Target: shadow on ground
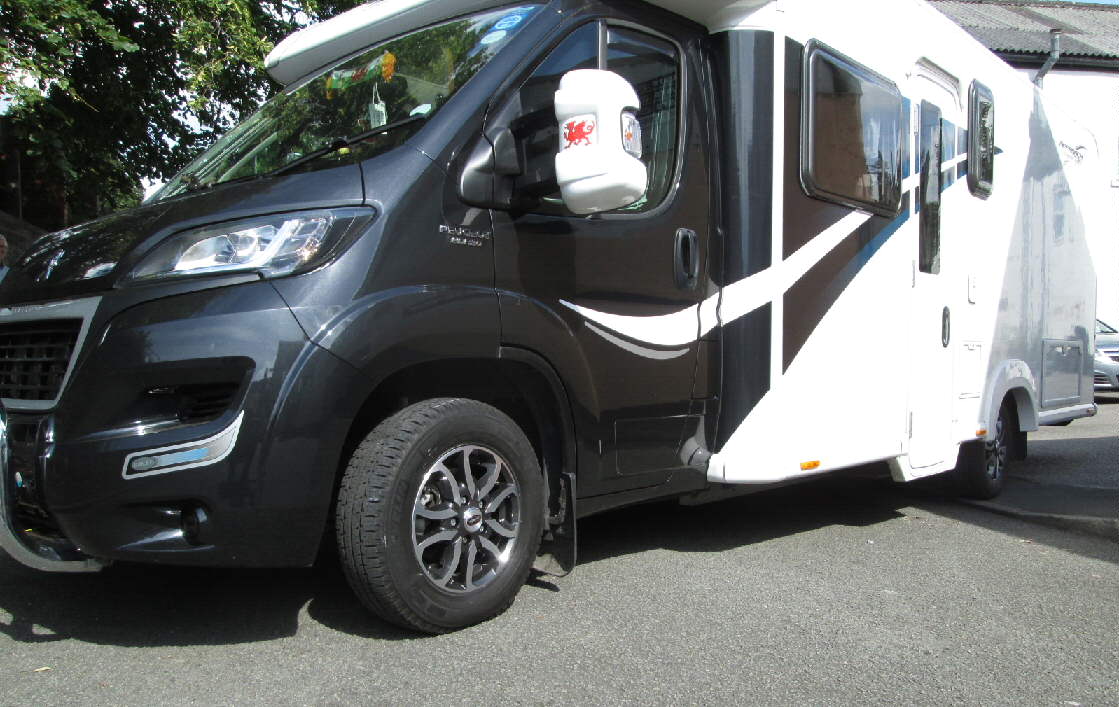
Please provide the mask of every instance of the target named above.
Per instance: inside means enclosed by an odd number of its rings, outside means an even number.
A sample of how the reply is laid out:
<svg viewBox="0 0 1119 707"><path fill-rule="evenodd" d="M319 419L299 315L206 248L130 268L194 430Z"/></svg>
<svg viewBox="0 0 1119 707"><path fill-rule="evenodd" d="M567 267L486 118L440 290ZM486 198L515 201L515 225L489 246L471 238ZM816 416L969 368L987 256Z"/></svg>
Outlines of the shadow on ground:
<svg viewBox="0 0 1119 707"><path fill-rule="evenodd" d="M304 606L311 619L335 631L393 641L418 637L377 620L363 608L351 592L335 558L325 556L315 568L303 570L230 570L117 565L94 575L53 575L29 570L0 555L0 632L17 641L33 643L75 639L91 643L134 647L232 644L267 640L294 635ZM937 485L896 485L881 478L882 467L871 467L850 475L829 478L698 507L684 507L668 501L619 510L584 519L580 526L580 563L608 562L610 558L663 548L684 552L714 553L831 526L871 526L904 516L901 510L914 508L1098 559L1119 563L1119 548L1114 543L1045 528L952 501ZM529 581L528 591L562 591L563 581L538 576Z"/></svg>
<svg viewBox="0 0 1119 707"><path fill-rule="evenodd" d="M135 647L201 645L221 645L268 640L296 634L300 610L306 605L310 616L328 627L350 634L389 640L416 638L413 634L377 620L361 606L347 584L337 561L327 557L312 569L256 570L188 568L116 564L95 575L63 575L42 573L26 569L0 554L0 633L21 642L48 642L72 638L93 643Z"/></svg>
<svg viewBox="0 0 1119 707"><path fill-rule="evenodd" d="M1085 556L1119 564L1119 545L1100 538L1044 527L966 504L955 498L951 486L942 479L931 479L922 483L896 484L868 467L858 477L832 478L697 507L682 507L666 502L624 509L585 519L580 526L580 563L600 561L613 557L662 548L680 552L717 552L831 526L869 526L903 516L902 509L915 509Z"/></svg>

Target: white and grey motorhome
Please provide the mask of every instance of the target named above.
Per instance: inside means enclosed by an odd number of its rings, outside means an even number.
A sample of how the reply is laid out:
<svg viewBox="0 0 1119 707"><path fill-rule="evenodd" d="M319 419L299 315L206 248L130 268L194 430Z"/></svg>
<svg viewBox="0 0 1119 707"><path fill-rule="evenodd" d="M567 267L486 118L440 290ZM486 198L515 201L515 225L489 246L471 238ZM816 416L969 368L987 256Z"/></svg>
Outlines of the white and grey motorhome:
<svg viewBox="0 0 1119 707"><path fill-rule="evenodd" d="M95 569L114 559L203 565L286 566L310 564L331 528L352 586L369 608L399 624L437 633L486 619L509 607L543 543L565 570L574 565L576 518L655 497L697 502L872 462L887 462L899 482L951 471L964 493L988 497L1000 491L1007 460L1025 454L1026 432L1093 414L1092 360L1095 281L1085 235L1099 225L1094 156L1075 146L1094 144L1024 79L921 0L566 0L512 5L486 0L381 0L307 28L278 45L266 65L287 88L138 209L44 238L0 287L0 348L43 338L51 375L31 376L0 359L0 383L13 462L3 471L0 545L29 566L60 570Z"/></svg>

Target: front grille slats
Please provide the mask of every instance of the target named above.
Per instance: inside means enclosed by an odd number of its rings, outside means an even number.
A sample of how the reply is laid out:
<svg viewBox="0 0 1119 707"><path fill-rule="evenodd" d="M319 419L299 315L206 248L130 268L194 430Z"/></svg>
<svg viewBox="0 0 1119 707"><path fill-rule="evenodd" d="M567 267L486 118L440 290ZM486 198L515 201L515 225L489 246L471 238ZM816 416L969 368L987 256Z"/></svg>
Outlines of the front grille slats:
<svg viewBox="0 0 1119 707"><path fill-rule="evenodd" d="M54 320L22 322L0 325L0 398L42 401L51 401L57 398L71 360L82 323L81 319Z"/></svg>

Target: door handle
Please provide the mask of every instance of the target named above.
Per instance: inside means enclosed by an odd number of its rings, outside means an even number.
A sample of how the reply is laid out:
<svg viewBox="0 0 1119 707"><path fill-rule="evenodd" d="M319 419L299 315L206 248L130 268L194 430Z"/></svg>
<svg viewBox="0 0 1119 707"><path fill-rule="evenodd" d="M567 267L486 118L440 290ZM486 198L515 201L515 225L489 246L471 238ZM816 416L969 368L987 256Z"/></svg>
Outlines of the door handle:
<svg viewBox="0 0 1119 707"><path fill-rule="evenodd" d="M951 331L950 312L949 307L944 306L942 313L942 334L941 338L942 342L942 346L946 348L950 344Z"/></svg>
<svg viewBox="0 0 1119 707"><path fill-rule="evenodd" d="M680 228L676 231L674 247L675 277L677 286L682 289L695 289L698 283L699 271L699 246L698 237L695 231L687 228Z"/></svg>

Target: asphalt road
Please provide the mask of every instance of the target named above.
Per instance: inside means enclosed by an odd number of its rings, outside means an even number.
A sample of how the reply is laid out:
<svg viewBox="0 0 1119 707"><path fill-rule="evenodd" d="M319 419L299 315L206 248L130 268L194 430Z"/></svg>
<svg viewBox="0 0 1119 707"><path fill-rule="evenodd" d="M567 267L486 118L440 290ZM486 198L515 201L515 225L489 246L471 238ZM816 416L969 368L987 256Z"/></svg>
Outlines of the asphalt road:
<svg viewBox="0 0 1119 707"><path fill-rule="evenodd" d="M93 576L42 575L0 558L0 705L92 704L651 703L956 703L1066 705L1119 704L1119 545L1108 539L1025 522L916 489L859 478L814 483L701 507L654 504L589 518L580 528L581 566L568 578L532 580L508 614L448 637L416 637L383 624L362 612L335 566L296 571L207 571L121 566ZM1040 432L1031 448L1037 457L1017 472L1082 479L1085 486L1115 485L1119 396L1101 400L1101 416Z"/></svg>

